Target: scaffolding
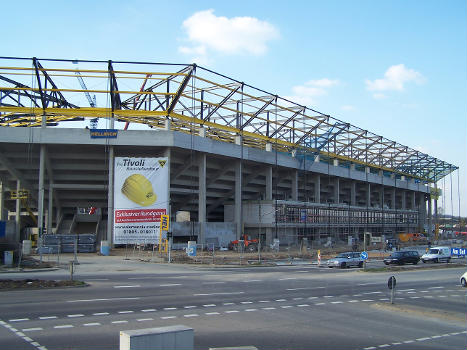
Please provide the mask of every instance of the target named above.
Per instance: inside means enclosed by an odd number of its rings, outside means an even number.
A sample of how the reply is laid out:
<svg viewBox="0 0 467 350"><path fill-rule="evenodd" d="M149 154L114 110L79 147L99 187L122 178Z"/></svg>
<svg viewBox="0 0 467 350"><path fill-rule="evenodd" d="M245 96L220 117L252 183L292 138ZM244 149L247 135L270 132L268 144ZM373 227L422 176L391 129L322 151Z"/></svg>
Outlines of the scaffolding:
<svg viewBox="0 0 467 350"><path fill-rule="evenodd" d="M100 118L107 120L113 119L125 123L142 124L152 128L166 128L169 123L171 130L198 135L225 142L236 143L240 137L243 146L274 150L313 160L318 156L327 161L336 160L345 164L369 168L374 170L394 173L397 178L408 177L425 184L435 183L459 168L451 164L305 106L196 65L164 63L23 58L12 57L0 57L0 127L27 127L56 126L63 122ZM91 93L97 95L95 107L87 107L83 95ZM87 89L83 89L76 79L77 74L86 82Z"/></svg>

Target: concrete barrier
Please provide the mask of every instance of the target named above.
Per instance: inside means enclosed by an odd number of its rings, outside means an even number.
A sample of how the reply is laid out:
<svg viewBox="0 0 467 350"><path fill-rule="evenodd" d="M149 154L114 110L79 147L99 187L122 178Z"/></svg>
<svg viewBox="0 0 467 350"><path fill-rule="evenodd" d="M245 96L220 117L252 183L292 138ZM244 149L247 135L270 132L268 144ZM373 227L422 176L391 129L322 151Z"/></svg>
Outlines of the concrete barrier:
<svg viewBox="0 0 467 350"><path fill-rule="evenodd" d="M194 346L194 333L193 329L182 325L171 326L145 329L120 331L120 350L189 350L193 350Z"/></svg>

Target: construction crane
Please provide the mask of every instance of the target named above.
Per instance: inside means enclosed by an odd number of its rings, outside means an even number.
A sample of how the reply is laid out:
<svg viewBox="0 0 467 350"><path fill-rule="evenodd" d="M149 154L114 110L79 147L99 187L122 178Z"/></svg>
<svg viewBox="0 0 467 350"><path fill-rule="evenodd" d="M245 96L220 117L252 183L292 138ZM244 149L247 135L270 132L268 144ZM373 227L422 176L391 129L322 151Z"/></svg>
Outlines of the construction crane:
<svg viewBox="0 0 467 350"><path fill-rule="evenodd" d="M93 108L97 106L96 101L96 96L91 97L91 96L87 90L88 90L81 75L79 71L76 71L75 73L79 82L90 105ZM97 127L98 122L98 118L94 118L90 120L90 128L92 129L96 129Z"/></svg>

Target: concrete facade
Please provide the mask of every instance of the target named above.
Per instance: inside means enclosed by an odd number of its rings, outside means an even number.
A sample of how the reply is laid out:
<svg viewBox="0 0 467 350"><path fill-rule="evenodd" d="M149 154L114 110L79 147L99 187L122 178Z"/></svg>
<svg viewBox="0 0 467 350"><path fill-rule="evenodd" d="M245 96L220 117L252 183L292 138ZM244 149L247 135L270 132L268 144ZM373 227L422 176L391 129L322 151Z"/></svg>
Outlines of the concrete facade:
<svg viewBox="0 0 467 350"><path fill-rule="evenodd" d="M376 235L423 230L427 218L432 218L428 187L414 179L389 172L317 156L306 157L264 149L243 146L241 137L234 143L221 142L199 135L191 135L171 130L119 130L116 139L90 139L89 130L69 128L14 128L0 127L1 176L3 192L20 187L30 190L30 209L39 215L38 225L45 232L57 227L62 216L81 207L96 207L101 209L107 225L107 239L111 241L113 216L113 156L146 157L168 156L170 168L170 207L173 220L177 211L189 211L192 219L195 223L218 222L235 223L237 238L244 232L256 235L265 234L267 242L281 235L293 243L303 237L313 240L331 236L343 241L349 235L357 237L365 232L371 232ZM3 206L18 219L24 210L17 202L2 197ZM206 237L201 224L197 243L205 243ZM24 226L26 217L21 215Z"/></svg>

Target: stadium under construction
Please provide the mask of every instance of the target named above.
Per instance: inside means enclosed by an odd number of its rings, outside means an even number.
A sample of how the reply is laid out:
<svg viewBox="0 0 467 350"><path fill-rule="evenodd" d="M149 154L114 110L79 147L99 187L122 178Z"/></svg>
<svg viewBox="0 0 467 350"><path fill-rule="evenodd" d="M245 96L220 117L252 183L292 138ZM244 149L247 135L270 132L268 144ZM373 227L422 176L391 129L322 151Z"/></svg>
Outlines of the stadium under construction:
<svg viewBox="0 0 467 350"><path fill-rule="evenodd" d="M162 63L45 59L2 57L0 65L0 219L11 224L13 241L20 242L27 228L36 227L41 240L46 234L93 233L112 244L126 243L153 243L150 237L159 237L160 215L169 215L174 245L196 240L200 244L210 243L221 246L245 233L270 245L277 238L281 244L297 244L304 238L316 244L361 240L366 231L374 237L391 237L398 233L424 232L431 235L435 220L440 181L459 168L454 165L294 102L199 66ZM116 201L122 192L139 215L155 201L164 208L157 216L157 225L134 225L116 234L117 224L122 216ZM146 159L156 159L168 172L168 179L149 182L141 175L121 179L115 170L122 159L128 164ZM134 237L125 241L125 235L141 228L146 229L143 242ZM131 192L136 186L147 187L141 198Z"/></svg>

